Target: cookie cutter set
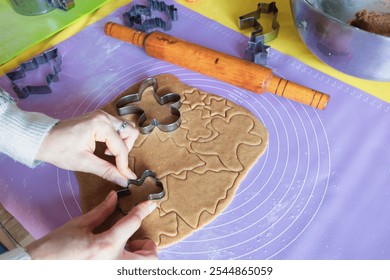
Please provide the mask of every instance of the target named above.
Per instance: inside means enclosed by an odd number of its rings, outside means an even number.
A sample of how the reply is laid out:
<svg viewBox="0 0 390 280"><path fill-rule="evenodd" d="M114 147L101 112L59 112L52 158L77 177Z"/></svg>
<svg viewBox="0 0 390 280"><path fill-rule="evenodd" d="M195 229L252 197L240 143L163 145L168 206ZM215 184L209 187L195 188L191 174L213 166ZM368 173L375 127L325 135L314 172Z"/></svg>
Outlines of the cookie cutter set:
<svg viewBox="0 0 390 280"><path fill-rule="evenodd" d="M115 105L119 116L122 116L130 114L134 114L138 116L137 124L140 132L144 134L151 133L156 126L162 131L167 132L171 132L177 129L181 123L181 115L179 109L181 106L180 95L175 93L168 93L160 96L157 93L158 86L156 78L147 78L140 85L138 92L134 93L128 94L118 99ZM131 104L141 100L144 93L150 87L155 100L161 105L170 104L170 108L171 114L175 116L174 122L162 123L156 119L153 119L148 125L144 125L147 117L143 109ZM127 188L117 191L118 198L131 195L130 185L141 186L147 177L153 178L156 186L160 188L162 192L148 194L148 200L155 200L162 199L165 195L163 184L158 180L155 173L150 170L145 170L140 178L136 180L129 180ZM119 200L116 208L124 215L127 213L120 207Z"/></svg>
<svg viewBox="0 0 390 280"><path fill-rule="evenodd" d="M181 123L181 115L179 109L181 105L179 94L169 93L162 96L157 95L157 80L154 78L147 78L141 85L137 93L127 95L118 100L116 104L117 110L119 115L134 114L138 115L138 127L142 134L150 133L156 127L163 131L168 132L173 131L179 127ZM58 74L61 70L61 66L62 60L57 48L53 48L38 55L28 61L23 63L14 71L7 73L8 77L12 82L14 90L19 98L25 98L32 94L43 94L52 93L51 84L59 80ZM177 10L173 5L167 5L163 2L158 1L148 0L148 6L138 5L133 5L130 11L123 15L126 22L130 25L138 28L144 31L149 29L160 28L168 31L171 27L171 21L175 21L178 19ZM152 87L154 98L161 105L172 103L170 107L172 115L176 116L176 121L164 124L155 119L148 125L143 125L147 118L142 108L135 106L129 105L129 103L140 101L145 90L150 87ZM66 11L74 7L74 1L68 0L17 1L11 1L16 12L25 15L36 15L46 13L56 8ZM142 186L145 180L149 177L153 178L155 185L162 190L157 193L152 193L148 195L148 200L155 200L162 199L165 195L165 191L163 185L154 172L150 170L145 170L140 178L133 180L129 180L126 188L117 191L118 198L131 195L131 185ZM53 60L53 72L46 75L46 85L20 87L17 81L26 77L26 72L37 69L40 65L48 63ZM168 20L167 22L160 18L152 18L144 21L144 17L151 16L151 10L156 10L166 13ZM123 215L128 214L121 208L118 199L117 208Z"/></svg>
<svg viewBox="0 0 390 280"><path fill-rule="evenodd" d="M173 93L165 94L161 96L157 95L157 80L154 78L147 78L140 86L138 92L126 95L119 99L116 103L116 107L118 115L137 114L138 118L137 124L141 133L146 134L150 133L156 127L165 132L171 132L177 129L181 123L181 115L179 109L181 105L180 99L180 95ZM20 65L20 67L14 71L6 74L12 81L15 91L20 98L25 98L31 94L43 94L52 92L50 86L52 82L58 81L58 74L61 70L61 57L56 48L47 51ZM268 47L264 44L276 38L278 34L279 25L277 21L277 10L275 2L269 4L263 3L259 3L256 11L247 14L240 17L240 29L252 27L256 30L252 32L248 47L245 52L245 58L256 63L265 64L268 56ZM156 28L160 28L166 31L172 28L171 22L178 20L177 9L172 5L167 5L162 1L147 0L148 6L140 5L133 5L130 11L123 14L126 25L142 31ZM147 117L143 109L130 104L141 100L143 94L148 87L152 87L153 96L160 105L171 103L170 106L171 114L176 117L175 121L167 123L161 123L157 119L153 119L148 125L144 125ZM22 14L29 15L34 15L46 13L56 8L58 8L66 11L74 7L74 1L70 0L53 0L19 1L13 0L11 3L16 11ZM28 86L21 88L17 84L16 80L26 77L26 71L37 69L42 64L49 62L50 60L54 60L53 67L53 73L47 74L46 79L47 85L41 86ZM127 188L117 191L118 198L131 195L130 185L142 186L146 178L150 177L154 179L155 185L161 189L161 192L148 194L148 200L155 200L162 199L165 195L163 184L156 178L156 174L149 170L145 170L141 177L135 180L129 180ZM273 13L272 32L264 34L262 25L258 21L262 13ZM168 19L167 22L158 17L150 18L152 14L152 10L156 10L165 13ZM118 201L117 207L122 214L126 215L125 211L121 208Z"/></svg>
<svg viewBox="0 0 390 280"><path fill-rule="evenodd" d="M267 3L263 3L259 2L256 10L247 14L243 15L239 17L239 25L240 29L254 28L249 41L248 46L245 51L245 59L262 65L266 65L269 52L269 46L264 44L267 43L277 38L280 26L277 20L278 10L275 2ZM271 28L272 26L272 31L265 33L263 27L258 20L259 20L262 14L273 14Z"/></svg>
<svg viewBox="0 0 390 280"><path fill-rule="evenodd" d="M21 64L17 69L6 74L11 81L15 92L19 98L26 98L32 94L47 94L52 92L51 87L51 83L59 81L58 73L61 71L61 66L62 60L57 48L53 48L42 53L34 57L30 60ZM75 0L10 0L11 5L16 12L22 15L29 16L33 16L45 14L55 9L59 9L64 11L68 11L75 7ZM40 65L48 63L49 61L53 61L52 67L53 71L45 76L46 85L33 86L29 85L23 87L19 86L18 81L26 77L26 72L37 69Z"/></svg>
<svg viewBox="0 0 390 280"><path fill-rule="evenodd" d="M76 6L74 0L11 0L12 8L18 13L24 15L31 16L44 14L49 12L55 9L59 9L65 11L67 11Z"/></svg>
<svg viewBox="0 0 390 280"><path fill-rule="evenodd" d="M181 105L180 99L180 95L173 93L169 93L161 96L157 95L158 84L156 78L148 78L141 83L138 92L134 93L128 94L118 99L115 105L118 115L121 116L132 114L138 115L137 125L141 133L146 134L150 133L156 127L165 132L171 132L177 129L181 123L181 117L179 109ZM259 3L256 11L250 13L240 17L240 29L252 27L256 30L252 33L250 41L246 50L245 58L256 63L265 63L268 56L268 47L263 44L274 39L278 36L279 25L277 18L278 11L275 2L269 4ZM127 26L144 32L149 29L160 28L166 30L171 28L171 21L177 20L177 11L173 5L168 6L163 2L148 0L148 6L138 5L132 6L131 10L123 15ZM167 124L160 123L157 119L153 119L148 125L144 125L147 117L143 109L131 104L141 100L144 93L150 86L156 101L161 105L171 103L170 108L172 115L176 116L176 120ZM148 200L154 200L164 198L165 192L162 183L157 179L152 171L146 170L138 180L129 180L128 188L117 191L118 197L127 196L131 194L130 187L132 185L141 186L148 175L154 178L156 186L160 187L162 191L158 193L153 193L148 195ZM258 21L262 13L273 13L272 32L264 34L262 25ZM143 19L151 16L151 10L157 10L165 12L168 18L168 23L159 18ZM118 200L117 208L124 216L126 213L120 206Z"/></svg>
<svg viewBox="0 0 390 280"><path fill-rule="evenodd" d="M32 94L47 94L52 92L51 87L51 83L59 81L58 75L61 70L61 66L62 60L56 47L55 48L44 52L36 56L30 60L21 64L17 69L6 74L13 84L13 89L19 98L26 98ZM146 5L133 5L129 12L124 13L123 16L126 24L143 31L151 29L160 28L168 31L172 26L171 22L178 20L178 16L177 9L172 5L167 5L164 1L148 0ZM40 15L51 11L56 8L66 11L72 9L75 5L74 0L10 0L15 11L23 15ZM41 65L53 60L53 72L46 75L46 85L33 86L29 85L22 87L18 84L20 80L26 77L26 72L37 69ZM151 18L152 11L159 11L166 14L168 21L162 19L157 17ZM165 126L160 124L159 128L165 131L170 131L176 129L180 124L176 125L174 124ZM144 127L140 131L148 134L151 130L147 132L148 128ZM160 101L164 103L166 99L170 102L170 97L165 97ZM175 112L176 115L181 113Z"/></svg>

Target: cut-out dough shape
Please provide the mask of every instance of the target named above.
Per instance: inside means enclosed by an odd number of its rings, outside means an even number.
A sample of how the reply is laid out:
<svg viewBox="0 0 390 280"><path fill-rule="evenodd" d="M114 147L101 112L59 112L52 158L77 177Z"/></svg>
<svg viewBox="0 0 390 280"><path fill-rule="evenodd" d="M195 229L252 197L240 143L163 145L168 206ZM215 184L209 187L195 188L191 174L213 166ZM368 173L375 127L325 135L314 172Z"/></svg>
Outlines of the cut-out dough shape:
<svg viewBox="0 0 390 280"><path fill-rule="evenodd" d="M172 138L168 138L166 141L162 141L158 138L157 134L153 133L143 142L142 146L133 148L129 155L135 159L135 170L137 174L146 169L153 170L157 175L160 178L164 177L170 174L179 174L184 171L193 169L206 164L195 154L191 154L185 147L180 147L175 144ZM174 152L175 157L171 156ZM186 165L182 165L184 161Z"/></svg>
<svg viewBox="0 0 390 280"><path fill-rule="evenodd" d="M226 100L211 99L211 104L206 106L207 109L210 110L211 114L212 117L218 115L222 117L226 117L226 112L230 110L231 108L226 104Z"/></svg>
<svg viewBox="0 0 390 280"><path fill-rule="evenodd" d="M192 109L199 105L205 105L204 100L207 96L207 94L206 94L194 89L190 90L192 91L187 91L183 93L184 97L182 103L185 104L189 105L191 108Z"/></svg>
<svg viewBox="0 0 390 280"><path fill-rule="evenodd" d="M138 178L145 169L153 170L164 185L166 196L162 201L158 201L158 208L142 222L141 227L131 239L152 238L161 248L177 242L188 236L194 231L212 221L228 206L240 184L253 165L264 152L268 141L267 129L263 125L253 114L244 108L224 98L192 88L182 83L173 75L164 74L156 76L159 86L158 94L162 95L166 92L173 92L181 95L182 105L179 112L187 115L185 122L185 128L180 127L174 131L168 133L155 129L149 134L141 134L129 154L130 161ZM83 173L76 173L80 186L80 195L83 211L87 211L99 204L112 189L118 190L119 187L95 175ZM140 84L136 84L121 94L102 109L116 116L115 102L122 96L137 89ZM99 230L107 229L119 219L123 217L121 213L115 213ZM102 158L109 159L104 153L104 147L97 149L96 154ZM123 118L129 120L128 115Z"/></svg>
<svg viewBox="0 0 390 280"><path fill-rule="evenodd" d="M177 215L173 212L163 215L161 215L160 211L162 210L158 209L150 214L149 218L144 220L142 228L133 235L132 239L143 239L148 238L155 241L158 246L160 243L161 236L165 236L169 238L175 238L178 234L177 229L178 231L178 224L177 219L178 219ZM142 229L148 229L154 227L160 229L159 231L145 231Z"/></svg>
<svg viewBox="0 0 390 280"><path fill-rule="evenodd" d="M244 115L237 115L231 118L230 123L226 123L224 120L216 119L212 121L212 125L219 134L213 141L204 143L193 142L191 146L197 152L201 154L212 155L218 155L225 166L234 171L240 171L244 168L238 159L237 150L239 145L260 145L262 140L259 136L251 134L254 124L253 120ZM236 139L231 137L236 134L240 138L240 142L234 141Z"/></svg>
<svg viewBox="0 0 390 280"><path fill-rule="evenodd" d="M178 180L174 178L168 178L168 185L174 186L170 191L166 201L161 203L161 207L164 211L169 212L175 211L179 216L193 228L197 228L198 226L199 217L204 210L214 215L218 202L226 198L226 191L233 186L237 176L237 173L226 171L217 172L208 171L203 174L189 173L185 180ZM218 184L225 186L225 188L221 188L215 187L216 183L214 179L219 178ZM177 208L178 204L186 205L186 207ZM191 194L195 192L196 198ZM214 197L211 201L208 197Z"/></svg>
<svg viewBox="0 0 390 280"><path fill-rule="evenodd" d="M211 136L213 132L206 126L211 122L210 118L206 119L202 118L203 112L204 111L200 110L194 109L194 110L186 112L182 114L182 122L181 127L188 130L187 136L188 140L192 141L196 141L200 139L201 138L207 138ZM193 125L194 119L198 124L195 126Z"/></svg>

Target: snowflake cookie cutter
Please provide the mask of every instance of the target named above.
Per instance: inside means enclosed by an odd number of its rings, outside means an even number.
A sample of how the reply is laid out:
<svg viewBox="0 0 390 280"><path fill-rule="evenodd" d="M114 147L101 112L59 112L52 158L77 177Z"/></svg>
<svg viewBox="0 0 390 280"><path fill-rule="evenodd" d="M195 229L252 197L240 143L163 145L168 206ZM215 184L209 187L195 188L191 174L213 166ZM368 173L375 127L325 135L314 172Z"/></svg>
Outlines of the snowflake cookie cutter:
<svg viewBox="0 0 390 280"><path fill-rule="evenodd" d="M126 188L116 191L118 198L117 208L123 215L127 214L120 205L119 202L119 198L131 195L131 193L130 186L133 185L138 186L142 186L145 180L149 177L151 177L154 181L156 186L160 188L161 190L160 192L156 193L151 193L149 194L147 199L150 200L157 200L161 199L165 197L165 191L163 185L154 172L150 170L145 170L142 175L139 179L130 179Z"/></svg>
<svg viewBox="0 0 390 280"><path fill-rule="evenodd" d="M179 108L181 107L180 96L179 94L172 93L168 93L161 96L157 95L157 80L154 78L148 78L143 81L137 93L128 94L120 98L116 103L116 107L118 115L122 116L130 114L138 115L138 119L137 124L139 129L141 133L148 134L152 132L155 127L158 127L161 131L166 132L171 132L175 130L180 126L181 122L181 114ZM150 123L151 124L144 125L147 119L147 117L143 109L137 106L130 105L133 103L141 100L143 94L148 87L152 87L153 95L155 99L160 105L164 105L170 103L170 111L172 115L176 117L175 121L166 123L161 123L154 117Z"/></svg>

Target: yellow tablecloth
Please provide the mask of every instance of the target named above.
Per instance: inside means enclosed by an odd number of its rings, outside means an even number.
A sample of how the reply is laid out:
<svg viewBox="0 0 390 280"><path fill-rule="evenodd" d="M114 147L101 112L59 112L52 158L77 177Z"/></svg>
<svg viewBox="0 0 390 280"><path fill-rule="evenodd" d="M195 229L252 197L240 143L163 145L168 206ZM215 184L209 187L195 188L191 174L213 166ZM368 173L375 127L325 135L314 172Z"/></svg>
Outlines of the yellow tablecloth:
<svg viewBox="0 0 390 280"><path fill-rule="evenodd" d="M272 47L283 53L294 57L302 61L308 65L329 75L386 101L390 103L390 82L377 82L356 78L342 73L328 66L315 57L304 44L295 28L291 12L289 1L285 0L274 0L279 10L278 16L278 20L280 27L278 38L268 44ZM272 2L270 1L246 0L236 1L238 0L197 0L193 3L186 0L177 0L177 2L186 6L210 18L215 20L228 27L244 34L250 37L250 30L240 31L238 25L238 20L239 16L256 10L258 2Z"/></svg>
<svg viewBox="0 0 390 280"><path fill-rule="evenodd" d="M327 74L362 90L390 103L390 82L378 82L360 79L342 73L326 65L314 56L303 43L295 29L291 13L289 1L283 0L275 0L279 10L278 19L280 26L279 35L277 39L269 43L270 46L285 54L290 55L302 61L308 65ZM241 32L249 37L251 30L240 31L238 27L238 17L242 15L255 10L260 1L256 0L197 0L193 1L181 0L175 0L179 3L234 30ZM16 58L3 65L0 69L0 74L3 74L13 69L22 62L47 49L55 45L76 33L88 25L107 15L116 9L132 1L129 0L110 0L107 4L95 12L87 16L80 18L77 22L50 38L42 42L31 48Z"/></svg>

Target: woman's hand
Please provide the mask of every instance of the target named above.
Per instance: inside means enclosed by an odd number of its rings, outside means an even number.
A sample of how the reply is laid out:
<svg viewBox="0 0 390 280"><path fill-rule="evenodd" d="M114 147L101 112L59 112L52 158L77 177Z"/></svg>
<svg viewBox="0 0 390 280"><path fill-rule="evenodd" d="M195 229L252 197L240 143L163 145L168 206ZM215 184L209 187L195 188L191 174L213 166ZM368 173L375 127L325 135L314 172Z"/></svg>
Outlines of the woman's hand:
<svg viewBox="0 0 390 280"><path fill-rule="evenodd" d="M111 191L105 200L99 205L87 213L70 221L61 227L51 233L27 246L27 250L33 259L57 259L55 260L65 259L157 259L157 248L155 243L150 240L137 240L128 243L128 238L140 227L142 220L150 214L156 207L156 202L148 201L139 204L135 207L124 217L120 220L111 228L103 233L95 234L93 232L94 228L103 223L112 213L115 210L117 202L117 195L115 191Z"/></svg>
<svg viewBox="0 0 390 280"><path fill-rule="evenodd" d="M123 121L103 111L96 111L87 115L59 122L56 126L54 126L45 138L38 151L36 159L50 163L64 169L92 173L124 187L127 186L128 179L136 179L135 175L128 166L128 154L137 138L139 133L133 124L126 125L118 134L118 128L122 125ZM115 156L116 166L94 155L96 146L96 142L103 142L107 145L107 149L106 153Z"/></svg>

